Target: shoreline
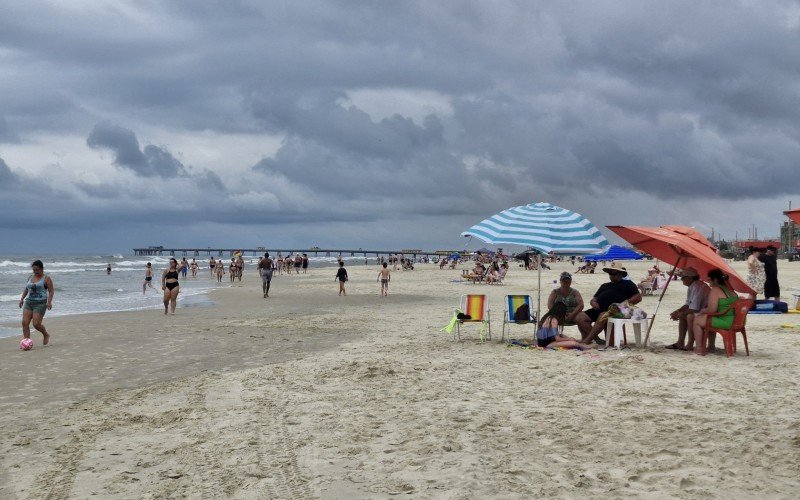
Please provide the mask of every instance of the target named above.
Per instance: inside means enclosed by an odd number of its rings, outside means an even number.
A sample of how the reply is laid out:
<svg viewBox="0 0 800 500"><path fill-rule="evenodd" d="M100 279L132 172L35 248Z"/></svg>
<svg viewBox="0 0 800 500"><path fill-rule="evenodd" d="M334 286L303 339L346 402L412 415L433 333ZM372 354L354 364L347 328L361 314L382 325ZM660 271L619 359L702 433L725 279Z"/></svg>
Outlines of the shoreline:
<svg viewBox="0 0 800 500"><path fill-rule="evenodd" d="M161 303L158 305L146 306L127 309L115 309L102 311L80 312L56 313L56 315L45 315L46 322L52 319L59 318L82 316L91 316L101 314L109 314L158 310L164 307ZM210 299L210 295L218 289L208 289L200 293L179 297L179 308L186 308L209 307L213 306L214 302ZM17 335L21 337L21 330L20 323L21 319L15 322L9 321L0 322L0 339L8 338ZM13 333L6 335L3 330L13 330ZM32 335L37 332L31 327ZM191 305L186 305L187 299Z"/></svg>

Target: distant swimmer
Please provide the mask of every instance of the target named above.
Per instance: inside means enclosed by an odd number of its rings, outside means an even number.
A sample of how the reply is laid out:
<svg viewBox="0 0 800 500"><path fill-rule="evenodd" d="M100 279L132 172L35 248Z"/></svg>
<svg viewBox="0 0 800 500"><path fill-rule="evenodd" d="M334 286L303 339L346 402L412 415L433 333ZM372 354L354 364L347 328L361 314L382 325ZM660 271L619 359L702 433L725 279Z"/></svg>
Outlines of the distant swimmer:
<svg viewBox="0 0 800 500"><path fill-rule="evenodd" d="M390 275L390 271L387 264L383 262L382 268L379 272L378 279L381 285L380 292L382 297L388 296L388 288L391 277Z"/></svg>
<svg viewBox="0 0 800 500"><path fill-rule="evenodd" d="M165 309L165 316L168 312L170 308L173 315L175 312L177 298L180 291L179 278L179 267L178 262L174 257L169 260L169 268L162 273L162 289L164 292L163 301Z"/></svg>
<svg viewBox="0 0 800 500"><path fill-rule="evenodd" d="M152 284L153 273L152 269L152 265L149 261L146 265L145 276L142 286L144 295L146 291L146 287L154 288Z"/></svg>
<svg viewBox="0 0 800 500"><path fill-rule="evenodd" d="M235 261L236 260L232 258L230 263L229 266L228 271L231 283L232 282L234 282L236 277L237 271L237 266Z"/></svg>
<svg viewBox="0 0 800 500"><path fill-rule="evenodd" d="M110 275L112 271L111 265L109 262L106 269L107 275Z"/></svg>
<svg viewBox="0 0 800 500"><path fill-rule="evenodd" d="M190 268L192 275L192 277L197 277L198 265L195 259L193 258L191 263L190 264Z"/></svg>
<svg viewBox="0 0 800 500"><path fill-rule="evenodd" d="M187 277L189 266L188 262L184 256L181 261L180 267L180 271L184 278Z"/></svg>
<svg viewBox="0 0 800 500"><path fill-rule="evenodd" d="M302 264L303 274L306 274L309 264L309 259L306 253L302 253Z"/></svg>
<svg viewBox="0 0 800 500"><path fill-rule="evenodd" d="M284 259L281 253L279 251L277 261L277 267L279 274L282 274L284 269Z"/></svg>
<svg viewBox="0 0 800 500"><path fill-rule="evenodd" d="M216 261L215 259L212 255L210 258L209 265L210 271L212 278L213 278L216 272Z"/></svg>
<svg viewBox="0 0 800 500"><path fill-rule="evenodd" d="M30 324L33 323L33 327L43 335L43 345L48 345L50 336L42 322L46 311L52 309L52 305L55 289L52 280L49 275L45 275L43 271L44 266L41 260L35 260L31 266L33 274L29 278L20 298L19 307L23 309L22 321L23 339L30 339Z"/></svg>
<svg viewBox="0 0 800 500"><path fill-rule="evenodd" d="M335 279L339 281L339 295L346 295L345 284L348 280L348 275L346 270L344 267L344 262L340 260L339 264L339 268L337 271Z"/></svg>
<svg viewBox="0 0 800 500"><path fill-rule="evenodd" d="M271 281L273 274L273 261L269 258L269 253L265 253L264 258L259 261L258 267L262 280L262 289L264 298L269 298L269 293Z"/></svg>

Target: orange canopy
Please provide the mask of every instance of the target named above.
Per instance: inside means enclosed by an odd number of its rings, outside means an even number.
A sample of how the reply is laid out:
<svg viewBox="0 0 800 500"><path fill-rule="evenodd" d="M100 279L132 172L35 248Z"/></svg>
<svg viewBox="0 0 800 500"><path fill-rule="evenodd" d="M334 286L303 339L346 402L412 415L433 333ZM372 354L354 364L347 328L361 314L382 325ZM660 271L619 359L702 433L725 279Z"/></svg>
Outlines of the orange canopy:
<svg viewBox="0 0 800 500"><path fill-rule="evenodd" d="M731 286L738 292L752 294L756 293L746 283L717 252L715 247L701 234L694 229L686 226L669 226L653 227L631 226L606 226L612 231L642 251L651 255L656 258L681 269L693 266L704 280L709 271L715 268L719 268L729 276Z"/></svg>
<svg viewBox="0 0 800 500"><path fill-rule="evenodd" d="M790 219L796 223L800 224L800 209L796 209L792 210L786 211L783 213L788 216Z"/></svg>

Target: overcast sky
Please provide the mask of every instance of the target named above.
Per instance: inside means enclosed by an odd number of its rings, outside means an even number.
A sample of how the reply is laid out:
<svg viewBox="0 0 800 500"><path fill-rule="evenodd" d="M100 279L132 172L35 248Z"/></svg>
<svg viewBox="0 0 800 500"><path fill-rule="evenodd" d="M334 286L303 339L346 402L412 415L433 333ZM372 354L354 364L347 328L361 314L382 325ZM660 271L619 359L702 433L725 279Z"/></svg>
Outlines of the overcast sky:
<svg viewBox="0 0 800 500"><path fill-rule="evenodd" d="M592 1L582 2L390 2L144 1L126 2L1 0L0 33L0 252L123 251L142 245L306 246L464 248L463 229L507 207L544 200L582 213L598 224L684 224L743 238L754 223L762 236L776 235L790 199L800 206L800 5L797 1L695 2Z"/></svg>

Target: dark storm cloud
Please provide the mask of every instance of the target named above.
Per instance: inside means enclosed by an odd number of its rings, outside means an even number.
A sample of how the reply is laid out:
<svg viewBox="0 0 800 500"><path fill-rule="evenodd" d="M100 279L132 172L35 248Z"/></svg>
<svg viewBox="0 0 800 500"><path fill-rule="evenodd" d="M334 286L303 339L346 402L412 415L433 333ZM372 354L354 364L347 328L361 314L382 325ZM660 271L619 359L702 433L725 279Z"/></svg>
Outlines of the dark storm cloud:
<svg viewBox="0 0 800 500"><path fill-rule="evenodd" d="M165 149L152 145L147 145L142 152L137 138L133 131L107 122L103 122L96 125L87 139L87 145L96 149L105 148L111 150L115 155L114 163L118 166L129 169L138 175L146 177L158 176L164 178L174 177L184 172L184 166Z"/></svg>
<svg viewBox="0 0 800 500"><path fill-rule="evenodd" d="M800 105L800 8L797 2L658 3L633 1L568 3L536 2L182 2L122 3L104 10L23 1L7 3L0 25L0 143L51 149L47 137L81 136L93 150L109 150L119 171L99 185L79 178L63 189L79 198L74 209L125 219L137 202L158 206L166 195L158 185L149 189L125 177L135 173L139 181L167 179L203 202L186 199L176 211L197 221L310 220L318 221L387 220L399 213L440 214L469 219L517 204L544 199L605 213L606 196L668 201L700 199L769 200L800 193ZM164 130L208 133L208 143L232 133L282 140L279 149L256 148L236 157L252 170L223 157L199 169L183 162L185 152L157 134ZM662 214L664 209L646 206L639 212L643 223ZM416 114L405 107L399 94L419 101ZM355 97L361 90L378 93L370 104ZM427 110L425 102L432 94L446 106ZM40 166L15 164L15 172Z"/></svg>

